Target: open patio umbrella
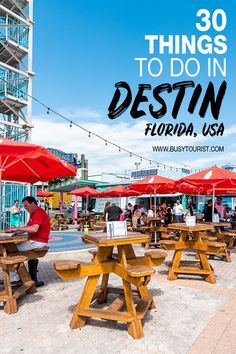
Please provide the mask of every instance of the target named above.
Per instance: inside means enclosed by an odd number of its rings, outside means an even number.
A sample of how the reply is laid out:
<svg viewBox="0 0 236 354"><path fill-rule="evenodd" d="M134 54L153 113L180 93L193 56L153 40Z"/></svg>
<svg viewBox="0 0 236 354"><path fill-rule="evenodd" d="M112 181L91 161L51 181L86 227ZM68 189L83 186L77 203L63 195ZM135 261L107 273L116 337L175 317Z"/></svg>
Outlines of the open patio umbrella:
<svg viewBox="0 0 236 354"><path fill-rule="evenodd" d="M13 141L5 138L0 138L0 180L7 180L30 183L34 183L39 181L44 182L51 180L51 179L68 176L75 176L77 169L72 165L61 159L47 150L46 148L30 143Z"/></svg>
<svg viewBox="0 0 236 354"><path fill-rule="evenodd" d="M121 208L121 197L137 196L142 194L142 192L137 191L129 189L127 186L120 185L110 188L107 189L101 192L101 197L119 197L120 199L119 203Z"/></svg>
<svg viewBox="0 0 236 354"><path fill-rule="evenodd" d="M67 193L70 195L74 195L77 197L78 196L87 198L86 199L86 212L87 214L88 198L89 197L98 197L102 194L99 191L89 187L84 187L77 189ZM75 203L74 217L76 218L77 216L77 199L76 197Z"/></svg>
<svg viewBox="0 0 236 354"><path fill-rule="evenodd" d="M19 142L3 138L0 138L0 211L2 211L2 201L1 182L2 180L22 182L30 183L34 183L39 181L44 182L48 181L54 178L69 176L76 176L77 168L62 160L50 152L45 148L34 144L23 142Z"/></svg>
<svg viewBox="0 0 236 354"><path fill-rule="evenodd" d="M48 198L53 196L53 193L45 191L39 190L37 190L37 195L36 193L37 197L45 198L49 197Z"/></svg>
<svg viewBox="0 0 236 354"><path fill-rule="evenodd" d="M153 194L155 202L154 201L155 207L155 216L156 214L156 194L160 192L160 194L168 193L172 190L174 194L174 191L175 181L172 179L157 175L153 175L151 176L143 179L136 182L135 182L129 186L130 189L139 191L140 192L148 194Z"/></svg>
<svg viewBox="0 0 236 354"><path fill-rule="evenodd" d="M215 194L217 190L221 189L223 195L223 190L233 189L236 188L236 173L231 171L227 170L214 166L194 174L185 176L176 182L180 185L186 182L194 186L202 189L200 194L208 194L208 191L212 191L213 199L212 216L213 220L214 208L214 202Z"/></svg>

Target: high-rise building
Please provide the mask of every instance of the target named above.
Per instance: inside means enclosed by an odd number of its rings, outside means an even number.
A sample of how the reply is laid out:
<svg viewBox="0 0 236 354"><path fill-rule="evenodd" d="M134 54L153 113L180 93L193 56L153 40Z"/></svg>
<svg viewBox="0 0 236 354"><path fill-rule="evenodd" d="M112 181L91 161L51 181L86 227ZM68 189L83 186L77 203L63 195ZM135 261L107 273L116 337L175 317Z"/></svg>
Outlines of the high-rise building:
<svg viewBox="0 0 236 354"><path fill-rule="evenodd" d="M33 0L0 0L0 136L15 140L24 141L28 141L31 139L32 117L32 78L34 74L32 70L32 51L33 29Z"/></svg>

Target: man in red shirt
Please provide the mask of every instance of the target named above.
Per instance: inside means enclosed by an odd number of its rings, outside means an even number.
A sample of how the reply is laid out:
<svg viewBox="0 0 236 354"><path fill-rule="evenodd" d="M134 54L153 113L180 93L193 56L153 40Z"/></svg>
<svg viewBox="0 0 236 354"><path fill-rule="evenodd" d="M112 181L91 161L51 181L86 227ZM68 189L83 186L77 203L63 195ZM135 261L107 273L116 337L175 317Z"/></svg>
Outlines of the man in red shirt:
<svg viewBox="0 0 236 354"><path fill-rule="evenodd" d="M12 228L6 231L12 232L13 231L17 234L28 233L29 237L28 241L16 244L19 251L26 251L37 248L41 248L47 246L49 238L50 230L50 223L49 218L46 212L42 208L38 207L37 202L35 198L31 196L26 196L22 201L24 208L29 212L30 218L26 226ZM32 259L28 261L29 268L29 272L32 278L35 282L36 286L40 286L44 284L43 282L37 281L37 271L38 259Z"/></svg>

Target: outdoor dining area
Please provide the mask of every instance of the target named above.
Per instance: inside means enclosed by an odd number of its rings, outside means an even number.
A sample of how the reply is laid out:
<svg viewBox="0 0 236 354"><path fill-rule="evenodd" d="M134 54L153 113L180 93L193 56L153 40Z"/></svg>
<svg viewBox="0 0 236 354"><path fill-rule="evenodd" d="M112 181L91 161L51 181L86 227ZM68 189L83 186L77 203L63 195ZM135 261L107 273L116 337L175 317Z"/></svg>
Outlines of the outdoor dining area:
<svg viewBox="0 0 236 354"><path fill-rule="evenodd" d="M173 281L183 276L203 280L211 284L217 283L217 275L211 264L211 259L232 262L231 251L235 246L236 233L227 219L221 220L221 215L217 214L214 205L216 196L236 194L236 173L216 167L212 167L176 181L172 179L156 175L143 179L126 186L119 186L107 189L102 192L88 187L80 188L70 192L75 198L74 216L69 218L61 211L55 211L50 221L51 229L57 229L59 233L67 229L70 224L81 234L81 239L85 246L94 246L87 253L87 262L81 261L72 255L67 259L55 260L53 271L63 280L86 278L80 298L74 308L70 324L71 329L82 328L87 322L88 318L117 321L125 323L130 336L135 339L141 339L144 335L142 320L156 307L153 297L151 281L155 271L158 275L158 267L165 265L168 280ZM0 292L0 300L4 305L4 312L9 315L18 312L18 300L21 296L37 292L37 266L33 277L31 268L25 266L28 261L47 257L48 247L36 248L29 251L18 251L17 244L27 241L30 236L26 234L18 235L17 229L11 234L3 231L0 235L0 268L3 279ZM32 144L11 142L3 139L0 143L1 180L14 180L31 183L46 181L59 176L76 175L76 169L60 160L43 148ZM163 211L164 206L157 207L156 194L180 193L211 196L213 205L208 206L210 221L203 218L199 220L195 215L185 215L184 219L176 213L175 219L167 223ZM143 194L149 194L154 197L154 207L137 215L135 227L132 218L126 220L120 207L112 205L104 210L104 215L98 216L88 210L88 198L138 196ZM78 196L86 199L86 210L78 214L77 202ZM19 286L14 289L11 283L11 273L18 273L20 280ZM109 207L118 212L118 219L109 219ZM172 260L165 263L166 257L173 252ZM117 280L114 287L112 284L115 276ZM114 300L107 305L110 296ZM186 260L186 251L191 254ZM120 286L116 286L119 280ZM77 286L75 281L74 290ZM19 159L19 148L21 155Z"/></svg>

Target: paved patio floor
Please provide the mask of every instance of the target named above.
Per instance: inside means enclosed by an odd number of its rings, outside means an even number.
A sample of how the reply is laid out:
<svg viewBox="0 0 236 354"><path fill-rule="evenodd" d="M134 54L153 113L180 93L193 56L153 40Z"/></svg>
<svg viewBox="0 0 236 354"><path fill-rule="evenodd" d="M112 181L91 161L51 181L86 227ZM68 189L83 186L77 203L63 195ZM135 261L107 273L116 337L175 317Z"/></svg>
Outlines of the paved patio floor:
<svg viewBox="0 0 236 354"><path fill-rule="evenodd" d="M19 311L13 315L6 315L0 306L0 353L67 353L118 353L122 354L131 353L147 353L182 354L186 353L195 354L221 353L236 354L236 338L235 334L236 322L236 253L232 253L233 263L228 263L217 260L210 260L217 277L217 284L209 284L200 279L184 277L174 281L167 281L168 262L172 257L173 252L169 251L167 261L161 266L156 268L156 272L149 284L149 288L153 295L157 308L148 312L143 323L144 327L144 338L134 341L128 334L125 324L109 321L90 319L85 327L81 329L71 330L69 324L74 306L78 300L82 291L85 279L78 279L71 281L62 281L53 271L53 261L60 259L73 259L89 261L92 257L86 250L63 253L48 253L40 262L39 270L40 278L45 281L46 285L38 290L37 294L27 295L18 300ZM119 280L114 274L109 281L114 285L121 285ZM145 251L138 245L135 252L141 254ZM186 251L186 257L191 256Z"/></svg>

